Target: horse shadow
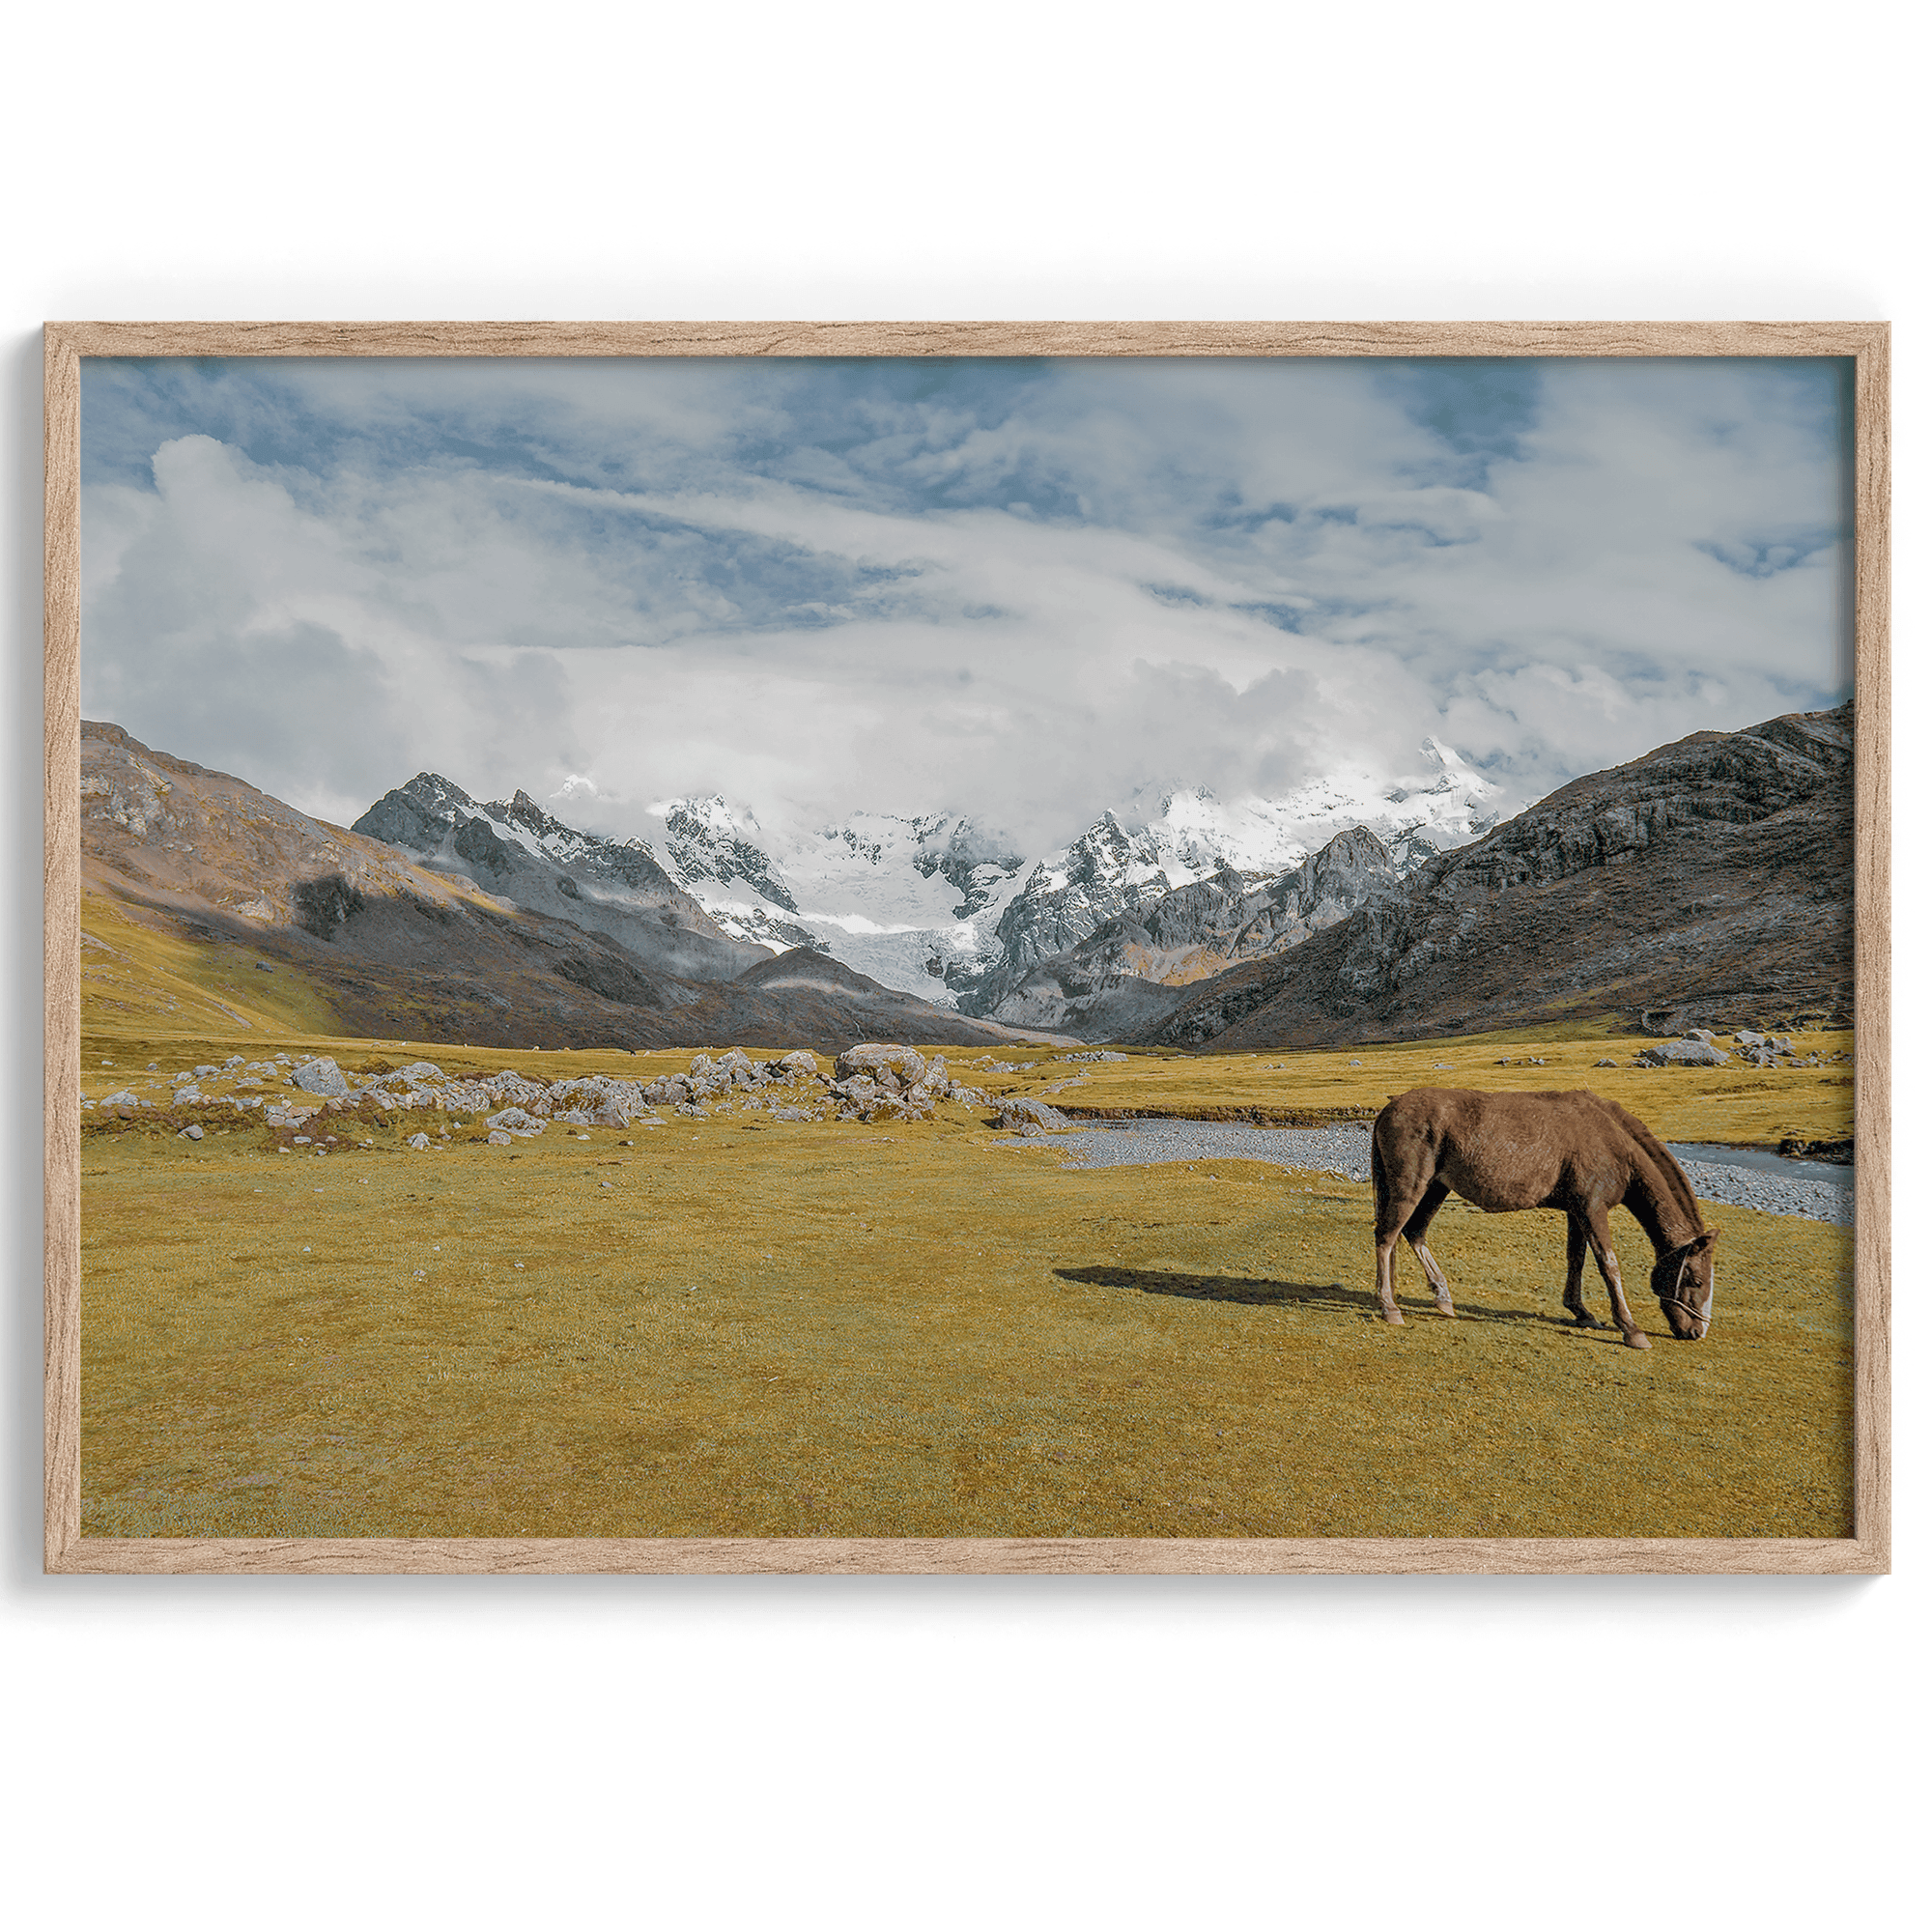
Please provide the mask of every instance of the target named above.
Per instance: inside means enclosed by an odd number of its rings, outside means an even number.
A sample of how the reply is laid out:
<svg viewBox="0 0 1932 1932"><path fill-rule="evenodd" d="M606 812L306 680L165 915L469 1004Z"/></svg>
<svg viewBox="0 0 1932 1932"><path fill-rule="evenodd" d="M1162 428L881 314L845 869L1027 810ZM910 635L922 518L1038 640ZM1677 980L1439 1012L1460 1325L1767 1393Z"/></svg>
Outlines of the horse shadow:
<svg viewBox="0 0 1932 1932"><path fill-rule="evenodd" d="M1310 1283L1242 1276L1208 1275L1110 1265L1055 1268L1057 1278L1086 1285L1132 1289L1143 1293L1260 1307L1295 1306L1348 1310L1368 1321L1381 1322L1380 1300L1373 1291L1350 1289L1335 1283ZM1574 1333L1590 1333L1577 1328L1567 1316L1468 1303L1458 1298L1455 1309L1459 1320L1555 1326ZM1433 1311L1428 1303L1409 1312L1429 1316Z"/></svg>

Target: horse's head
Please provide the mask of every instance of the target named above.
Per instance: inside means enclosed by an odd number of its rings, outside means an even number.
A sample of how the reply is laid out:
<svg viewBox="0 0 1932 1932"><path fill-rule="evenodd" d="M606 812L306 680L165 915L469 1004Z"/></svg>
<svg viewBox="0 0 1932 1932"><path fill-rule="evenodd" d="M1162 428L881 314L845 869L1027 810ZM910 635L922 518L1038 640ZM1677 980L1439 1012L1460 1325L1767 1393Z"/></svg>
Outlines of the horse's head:
<svg viewBox="0 0 1932 1932"><path fill-rule="evenodd" d="M1662 1256L1652 1269L1651 1286L1677 1340L1701 1340L1710 1326L1715 1288L1715 1245L1718 1234L1711 1230Z"/></svg>

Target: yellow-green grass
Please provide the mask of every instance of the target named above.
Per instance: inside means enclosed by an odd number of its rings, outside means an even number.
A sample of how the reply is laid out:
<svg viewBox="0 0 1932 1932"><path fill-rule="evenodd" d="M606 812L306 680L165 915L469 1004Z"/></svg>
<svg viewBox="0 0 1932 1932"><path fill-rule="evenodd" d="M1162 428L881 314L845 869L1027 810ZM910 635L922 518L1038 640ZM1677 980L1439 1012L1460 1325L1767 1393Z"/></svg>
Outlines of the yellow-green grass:
<svg viewBox="0 0 1932 1932"><path fill-rule="evenodd" d="M240 944L192 942L99 892L83 895L80 952L83 1033L112 1040L182 1037L225 1040L223 1054L245 1049L255 1058L259 1036L270 1033L326 1036L335 1031L334 1009L320 992L285 964ZM258 959L272 965L271 973L255 971Z"/></svg>
<svg viewBox="0 0 1932 1932"><path fill-rule="evenodd" d="M83 1150L83 1525L90 1535L1785 1535L1850 1531L1850 1249L1845 1230L1721 1208L1718 1321L1704 1344L1674 1344L1648 1295L1634 1297L1656 1345L1645 1354L1561 1321L1561 1218L1443 1209L1435 1242L1463 1313L1441 1321L1405 1261L1406 1328L1374 1319L1368 1188L1242 1161L1068 1171L1052 1139L1012 1143L950 1106L943 1122L886 1129L724 1117L622 1131L558 1128L514 1148L275 1153L259 1128L185 1140L89 1135ZM444 1065L519 1065L540 1071L659 1070L690 1057L427 1051ZM1639 1281L1648 1245L1622 1214L1617 1241ZM176 1057L226 1057L227 1041L173 1042ZM345 1065L385 1049L334 1040ZM1197 1061L1189 1076L1211 1094L1216 1062ZM1261 1075L1221 1061L1230 1088Z"/></svg>
<svg viewBox="0 0 1932 1932"><path fill-rule="evenodd" d="M1374 1114L1394 1095L1416 1086L1434 1085L1494 1091L1560 1091L1585 1086L1628 1107L1668 1139L1775 1148L1782 1139L1837 1140L1852 1135L1853 1087L1849 1059L1812 1067L1752 1068L1734 1058L1727 1066L1639 1068L1630 1063L1649 1041L1612 1031L1599 1020L1438 1040L1316 1051L1191 1056L1132 1053L1124 1063L1052 1064L1049 1082L1087 1075L1050 1099L1075 1114L1167 1113L1193 1118L1215 1113L1282 1121ZM1850 1055L1850 1031L1793 1031L1788 1036L1801 1055ZM1620 1063L1612 1068L1595 1065L1606 1057Z"/></svg>

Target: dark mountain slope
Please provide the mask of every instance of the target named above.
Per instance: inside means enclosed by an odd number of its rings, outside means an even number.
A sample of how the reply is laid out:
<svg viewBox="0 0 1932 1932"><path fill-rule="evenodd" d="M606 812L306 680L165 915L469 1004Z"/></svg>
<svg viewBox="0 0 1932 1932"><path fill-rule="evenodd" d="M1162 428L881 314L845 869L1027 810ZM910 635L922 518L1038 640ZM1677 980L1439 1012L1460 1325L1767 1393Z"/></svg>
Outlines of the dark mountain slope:
<svg viewBox="0 0 1932 1932"><path fill-rule="evenodd" d="M1725 1026L1850 1012L1852 954L1852 744L1850 705L1830 712L1789 715L1734 734L1699 732L1629 764L1578 780L1470 845L1431 860L1397 899L1372 904L1283 955L1236 968L1196 988L1181 1008L1130 1037L1144 1043L1231 1051L1432 1037L1610 1012L1634 1027Z"/></svg>

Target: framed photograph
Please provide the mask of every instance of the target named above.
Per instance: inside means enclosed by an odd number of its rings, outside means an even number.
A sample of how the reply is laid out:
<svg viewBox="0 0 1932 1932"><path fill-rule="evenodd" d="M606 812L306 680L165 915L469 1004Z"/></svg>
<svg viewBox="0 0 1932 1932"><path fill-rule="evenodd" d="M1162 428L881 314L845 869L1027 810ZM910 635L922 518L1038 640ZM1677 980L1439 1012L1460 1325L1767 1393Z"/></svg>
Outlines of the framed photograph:
<svg viewBox="0 0 1932 1932"><path fill-rule="evenodd" d="M46 1559L51 1572L1873 1572L1889 1562L1888 330L1881 324L69 324L46 327Z"/></svg>

